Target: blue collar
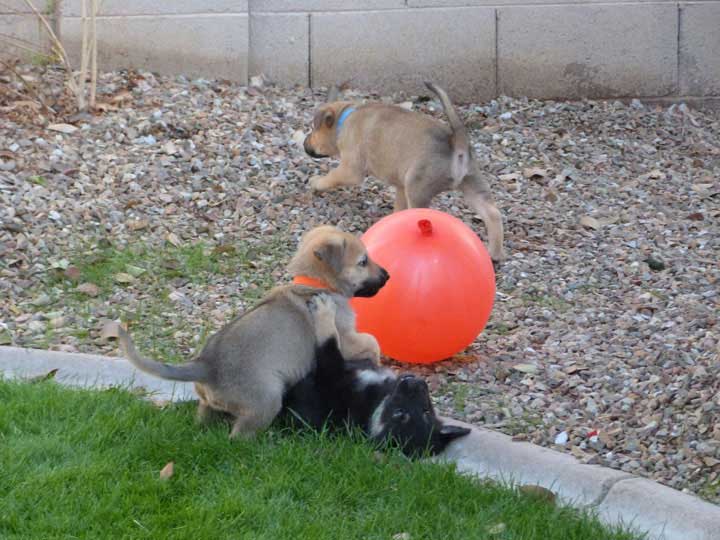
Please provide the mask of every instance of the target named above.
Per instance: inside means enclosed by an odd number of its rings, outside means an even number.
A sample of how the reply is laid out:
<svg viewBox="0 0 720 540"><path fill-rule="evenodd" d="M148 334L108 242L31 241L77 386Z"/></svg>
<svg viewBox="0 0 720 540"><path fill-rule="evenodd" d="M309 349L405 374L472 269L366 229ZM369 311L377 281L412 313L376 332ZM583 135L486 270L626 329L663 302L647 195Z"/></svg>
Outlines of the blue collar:
<svg viewBox="0 0 720 540"><path fill-rule="evenodd" d="M355 111L355 107L347 107L341 114L337 122L336 127L336 132L340 131L343 124L348 117Z"/></svg>

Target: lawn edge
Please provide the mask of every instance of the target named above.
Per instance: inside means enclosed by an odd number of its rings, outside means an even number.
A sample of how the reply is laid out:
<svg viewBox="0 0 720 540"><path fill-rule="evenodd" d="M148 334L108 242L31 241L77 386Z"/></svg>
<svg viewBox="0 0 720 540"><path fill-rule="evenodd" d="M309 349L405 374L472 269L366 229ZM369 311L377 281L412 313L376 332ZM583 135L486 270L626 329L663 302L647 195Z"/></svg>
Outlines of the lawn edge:
<svg viewBox="0 0 720 540"><path fill-rule="evenodd" d="M455 463L459 472L513 484L531 484L543 486L556 493L561 503L595 513L602 523L612 526L620 525L648 535L649 540L717 540L720 529L720 507L694 496L662 485L652 480L597 465L583 464L573 456L526 442L514 441L507 435L447 418L450 423L466 426L472 430L469 435L452 443L444 453L432 460ZM54 379L65 386L101 388L114 387L143 390L146 395L159 400L184 401L197 399L192 383L180 383L158 379L138 371L126 360L115 357L0 346L0 377L8 379L30 379L43 376L56 369Z"/></svg>

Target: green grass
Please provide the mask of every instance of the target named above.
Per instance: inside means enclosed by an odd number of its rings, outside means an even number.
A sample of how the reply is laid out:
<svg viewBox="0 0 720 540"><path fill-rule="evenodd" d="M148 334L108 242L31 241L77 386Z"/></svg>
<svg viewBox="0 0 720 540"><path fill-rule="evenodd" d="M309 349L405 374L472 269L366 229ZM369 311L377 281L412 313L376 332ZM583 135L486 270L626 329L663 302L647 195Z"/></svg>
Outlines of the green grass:
<svg viewBox="0 0 720 540"><path fill-rule="evenodd" d="M454 409L460 412L464 412L469 394L469 385L465 383L453 383L452 387L453 405Z"/></svg>
<svg viewBox="0 0 720 540"><path fill-rule="evenodd" d="M561 297L550 295L545 295L534 292L522 294L521 298L525 304L532 304L539 307L547 308L560 313L565 312L571 309L572 305Z"/></svg>
<svg viewBox="0 0 720 540"><path fill-rule="evenodd" d="M246 274L255 286L254 290L270 288L271 284L268 277L258 276L255 270L259 261L270 258L274 260L274 255L282 243L278 241L257 247L245 244L212 247L201 242L178 247L167 244L161 247L141 245L136 245L122 249L103 243L75 256L68 264L79 267L80 273L79 283L89 282L98 286L102 294L106 295L119 288L128 286L137 287L151 286L155 289L159 286L177 278L184 279L192 283L205 283L211 274L231 276ZM49 284L64 283L64 277L58 270ZM132 277L130 284L123 281L123 275ZM74 293L77 300L86 298L80 293ZM258 299L263 292L257 292Z"/></svg>
<svg viewBox="0 0 720 540"><path fill-rule="evenodd" d="M485 330L486 332L498 335L506 335L510 333L518 327L516 326L512 326L506 323L502 322L491 322L486 326Z"/></svg>
<svg viewBox="0 0 720 540"><path fill-rule="evenodd" d="M106 240L97 241L52 263L44 279L42 289L33 290L33 298L44 295L50 299L49 303L37 306L28 301L26 309L44 313L60 310L73 314L74 325L33 336L32 340L20 345L47 349L55 341L62 341L63 332L83 341L91 341L99 337L100 319L119 319L129 322L138 345L150 354L161 356L172 362L185 360L189 349L199 350L203 343L189 342L194 335L207 336L214 328L200 327L183 316L183 310L168 297L175 289L191 284L196 290L221 281L232 280L247 284L238 290L237 304L242 299L246 307L252 305L274 286L273 272L289 260L291 245L285 238L279 236L260 245L242 242L231 245L212 245L202 242L177 246L167 243L158 246L136 242L126 247L112 245ZM85 283L95 284L100 292L94 297L77 291L77 285ZM132 293L131 299L125 302L119 301L116 295L124 290ZM68 267L76 267L80 276L69 278L65 271ZM228 311L227 321L236 314ZM179 333L186 337L180 339L175 336Z"/></svg>
<svg viewBox="0 0 720 540"><path fill-rule="evenodd" d="M720 479L711 480L707 479L698 491L698 495L702 498L713 502L717 500L718 496L720 496Z"/></svg>
<svg viewBox="0 0 720 540"><path fill-rule="evenodd" d="M34 175L27 178L27 180L33 184L38 185L40 185L46 187L47 185L47 180L42 176L38 175Z"/></svg>
<svg viewBox="0 0 720 540"><path fill-rule="evenodd" d="M390 539L398 533L409 533L411 539L616 540L635 538L629 534L603 528L593 519L506 488L457 475L452 466L408 461L391 450L381 456L356 436L292 433L274 427L254 441L228 441L226 425L202 429L194 425L192 403L160 409L123 391L82 391L65 389L50 381L32 384L0 381L0 525L0 537L5 540L65 538L262 539ZM161 481L159 471L171 460L176 465L173 477Z"/></svg>

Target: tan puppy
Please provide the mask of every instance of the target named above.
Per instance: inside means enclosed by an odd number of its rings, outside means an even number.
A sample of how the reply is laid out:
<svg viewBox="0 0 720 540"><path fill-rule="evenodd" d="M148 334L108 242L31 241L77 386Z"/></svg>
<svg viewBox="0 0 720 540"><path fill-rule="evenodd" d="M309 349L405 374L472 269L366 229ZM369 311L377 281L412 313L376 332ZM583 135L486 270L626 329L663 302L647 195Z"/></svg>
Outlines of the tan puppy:
<svg viewBox="0 0 720 540"><path fill-rule="evenodd" d="M372 296L383 286L389 277L386 271L368 258L367 252L360 239L329 225L311 230L303 239L290 265L291 274L303 283L276 287L251 310L236 318L209 339L197 359L181 365L165 364L140 356L128 334L121 330L119 342L125 356L139 369L166 379L194 382L199 398L198 418L204 422L213 410L228 413L235 417L230 436L250 436L267 427L281 410L283 396L287 389L302 379L314 368L316 345L313 315L308 311L307 302L315 294L328 291L337 305L336 321L342 351L348 358L379 357L379 348L374 336L356 333L354 313L348 304L351 296Z"/></svg>
<svg viewBox="0 0 720 540"><path fill-rule="evenodd" d="M425 85L439 97L449 121L449 127L429 117L394 105L378 104L355 105L345 101L333 101L321 106L315 114L312 131L304 141L305 151L312 157L340 157L340 166L325 176L315 176L309 181L313 190L324 191L339 186L359 185L368 174L385 181L396 188L394 211L419 207L428 207L434 196L441 192L459 189L468 202L483 220L488 231L490 256L497 261L504 260L502 217L494 202L488 183L474 161L470 144L464 127L445 92L431 83Z"/></svg>

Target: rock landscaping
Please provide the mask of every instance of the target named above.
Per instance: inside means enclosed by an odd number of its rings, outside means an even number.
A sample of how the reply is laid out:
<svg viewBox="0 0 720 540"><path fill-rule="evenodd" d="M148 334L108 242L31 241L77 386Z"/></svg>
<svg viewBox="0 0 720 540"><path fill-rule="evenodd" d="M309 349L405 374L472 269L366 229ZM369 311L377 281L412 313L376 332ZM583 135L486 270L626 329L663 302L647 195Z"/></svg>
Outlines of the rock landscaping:
<svg viewBox="0 0 720 540"><path fill-rule="evenodd" d="M401 366L426 376L441 413L508 433L519 439L567 451L587 463L600 463L720 502L720 325L720 113L673 105L592 101L569 103L504 98L493 102L459 106L479 159L492 178L498 204L505 217L508 260L497 268L497 298L489 325L464 355L427 367ZM257 300L272 284L289 279L283 268L301 233L317 224L333 223L358 234L392 211L392 193L381 183L370 180L363 185L314 196L306 181L334 164L308 158L301 145L323 90L278 88L260 80L244 88L228 82L161 77L130 71L103 74L98 87L99 110L92 114L75 114L58 74L48 69L18 67L34 95L8 71L0 74L0 344L116 355L106 322L119 318L129 322L145 351L178 360L198 350L206 336ZM439 104L423 96L377 96L349 90L349 98L391 101L442 118ZM483 236L486 231L458 195L444 194L433 205L461 218Z"/></svg>

